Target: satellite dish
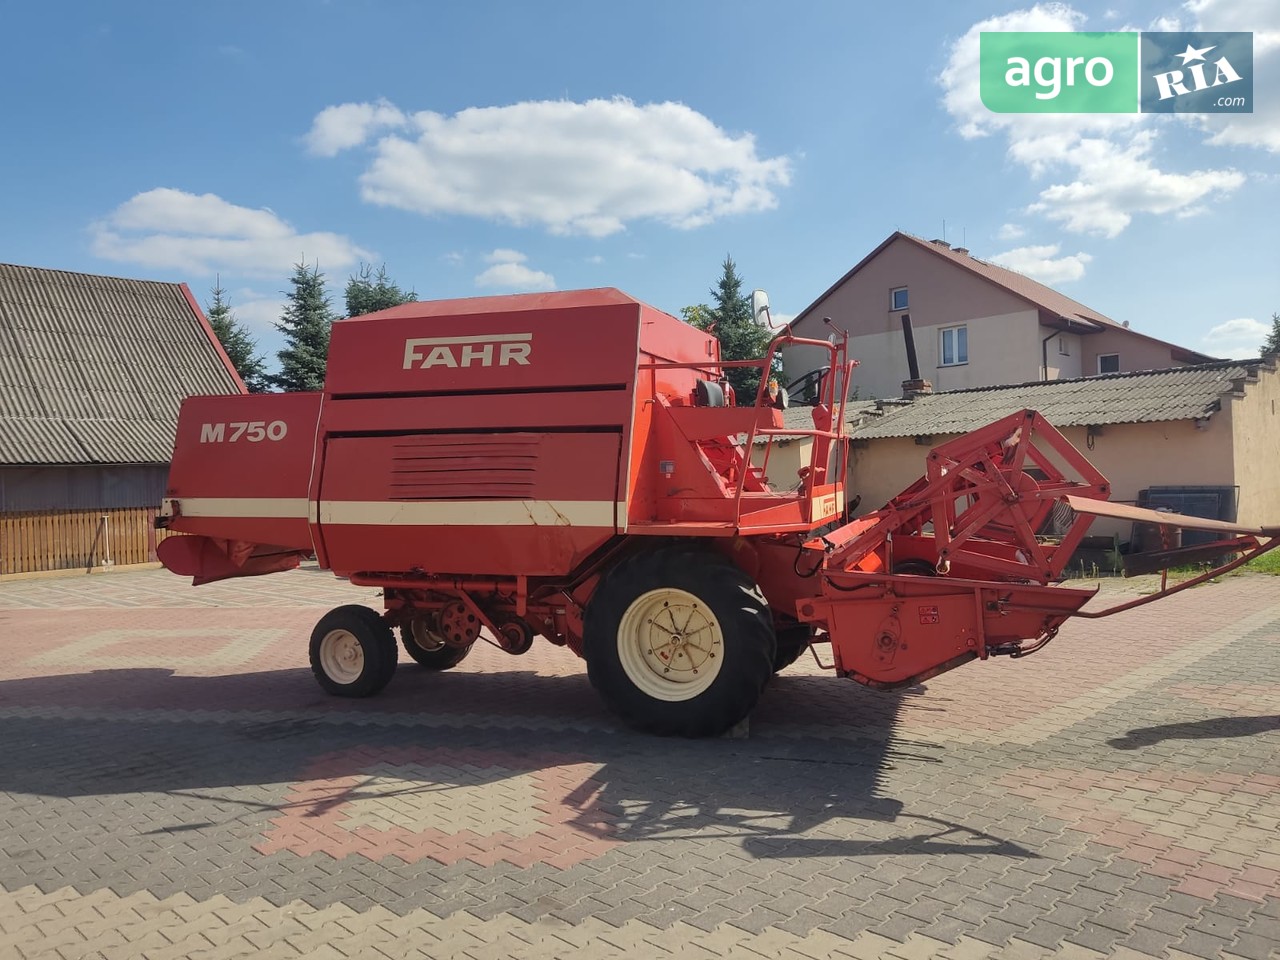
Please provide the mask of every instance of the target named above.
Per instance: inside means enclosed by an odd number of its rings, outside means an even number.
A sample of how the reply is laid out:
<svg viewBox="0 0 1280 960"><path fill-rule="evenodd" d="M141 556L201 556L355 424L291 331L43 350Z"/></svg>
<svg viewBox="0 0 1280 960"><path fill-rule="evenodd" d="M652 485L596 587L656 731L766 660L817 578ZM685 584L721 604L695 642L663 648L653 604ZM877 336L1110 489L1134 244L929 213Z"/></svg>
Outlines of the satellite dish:
<svg viewBox="0 0 1280 960"><path fill-rule="evenodd" d="M768 295L763 289L755 289L751 296L753 321L758 325L766 329L776 329L777 325L773 321L771 315Z"/></svg>

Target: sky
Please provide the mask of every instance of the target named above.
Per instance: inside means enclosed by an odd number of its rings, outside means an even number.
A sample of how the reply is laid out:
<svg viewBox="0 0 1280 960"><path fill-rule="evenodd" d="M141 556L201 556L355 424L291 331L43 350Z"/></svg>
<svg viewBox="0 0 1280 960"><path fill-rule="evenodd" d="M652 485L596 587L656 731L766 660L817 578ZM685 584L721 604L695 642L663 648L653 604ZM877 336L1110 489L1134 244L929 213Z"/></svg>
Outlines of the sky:
<svg viewBox="0 0 1280 960"><path fill-rule="evenodd" d="M1280 305L1280 5L1273 0L1044 4L790 2L651 2L434 3L333 0L72 3L6 3L0 103L0 262L186 283L203 304L217 279L269 359L283 344L274 327L294 263L319 264L338 313L347 278L370 262L423 300L612 285L669 312L706 300L728 254L747 285L768 290L776 317L797 314L896 229L965 245L977 256L1017 269L1142 332L1221 357L1254 357ZM1252 115L1013 115L988 112L978 97L977 38L981 30L1123 30L1252 30L1256 108Z"/></svg>

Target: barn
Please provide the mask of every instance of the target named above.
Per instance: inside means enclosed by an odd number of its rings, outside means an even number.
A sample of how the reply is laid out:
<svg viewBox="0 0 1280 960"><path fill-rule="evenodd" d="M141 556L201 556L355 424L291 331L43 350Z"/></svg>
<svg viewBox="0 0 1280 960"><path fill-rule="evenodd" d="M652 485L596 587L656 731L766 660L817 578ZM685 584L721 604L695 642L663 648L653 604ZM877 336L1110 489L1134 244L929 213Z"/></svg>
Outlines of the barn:
<svg viewBox="0 0 1280 960"><path fill-rule="evenodd" d="M187 395L243 393L245 389L186 284L119 278L0 263L0 577L60 570L93 570L155 561L156 533L151 522L163 496L180 403Z"/></svg>

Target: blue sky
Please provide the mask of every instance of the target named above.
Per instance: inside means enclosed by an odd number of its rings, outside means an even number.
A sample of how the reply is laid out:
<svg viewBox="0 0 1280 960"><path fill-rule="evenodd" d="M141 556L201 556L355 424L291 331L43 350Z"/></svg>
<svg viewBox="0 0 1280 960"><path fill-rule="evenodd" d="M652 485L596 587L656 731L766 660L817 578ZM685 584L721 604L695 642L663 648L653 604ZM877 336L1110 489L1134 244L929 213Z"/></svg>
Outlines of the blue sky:
<svg viewBox="0 0 1280 960"><path fill-rule="evenodd" d="M895 229L947 239L1023 271L1144 332L1218 355L1251 356L1280 303L1280 4L1265 0L1018 5L710 2L445 4L277 0L270 2L9 4L0 77L6 148L0 152L0 261L188 283L203 304L216 274L269 356L281 345L272 328L293 261L319 262L337 307L345 280L362 260L380 264L423 299L554 288L615 286L669 311L705 299L728 252L749 285L769 289L776 313L796 314ZM1255 31L1255 115L1211 120L1182 116L1014 116L989 114L977 99L976 35L985 29L1206 29Z"/></svg>

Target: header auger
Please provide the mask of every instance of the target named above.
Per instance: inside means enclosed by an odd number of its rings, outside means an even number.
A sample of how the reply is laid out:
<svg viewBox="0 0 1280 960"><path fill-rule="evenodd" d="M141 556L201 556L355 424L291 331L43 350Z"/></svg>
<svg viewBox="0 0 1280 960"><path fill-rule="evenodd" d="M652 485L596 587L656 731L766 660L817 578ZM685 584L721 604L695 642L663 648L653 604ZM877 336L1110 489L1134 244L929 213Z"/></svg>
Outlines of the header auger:
<svg viewBox="0 0 1280 960"><path fill-rule="evenodd" d="M845 401L854 367L841 336L825 341L779 335L756 366L763 373L755 405L732 406L716 339L613 289L410 304L334 324L326 382L322 393L191 398L183 406L161 525L190 535L162 542L163 563L198 583L289 569L308 556L355 585L381 588L385 611L345 605L322 617L310 640L311 667L323 689L338 696L367 696L383 688L395 671L398 647L430 671L455 667L481 639L515 655L528 651L538 635L585 658L591 681L614 712L642 730L695 736L719 733L748 716L769 678L805 652L831 644L830 666L844 676L883 690L918 682L973 659L1026 655L1046 644L1072 615L1101 616L1175 591L1185 584L1109 611L1080 611L1095 592L1055 585L1094 515L1220 531L1211 555L1244 559L1280 544L1280 528L1257 529L1108 504L1108 482L1036 412L1023 411L933 449L923 477L874 513L847 520ZM823 349L829 358L809 427L788 428L764 388L778 350L794 344ZM770 476L769 453L779 437L807 438L810 458L796 476ZM1051 513L1071 510L1070 527L1051 541L1039 535ZM1166 566L1209 555L1198 547L1160 554ZM766 454L758 465L750 455L758 437Z"/></svg>

